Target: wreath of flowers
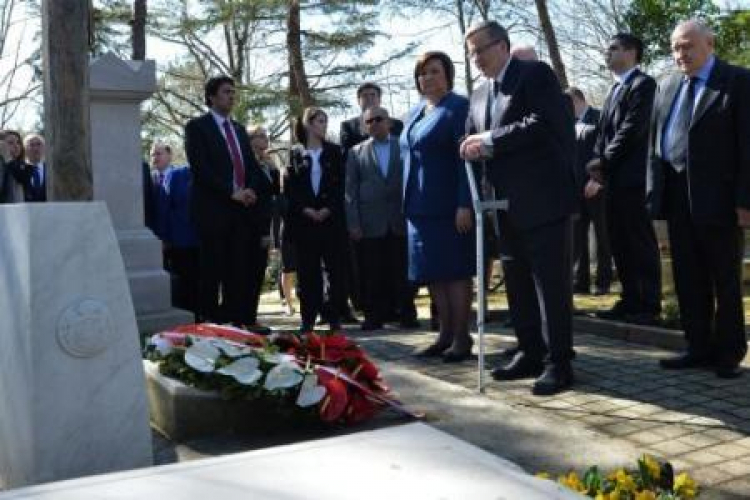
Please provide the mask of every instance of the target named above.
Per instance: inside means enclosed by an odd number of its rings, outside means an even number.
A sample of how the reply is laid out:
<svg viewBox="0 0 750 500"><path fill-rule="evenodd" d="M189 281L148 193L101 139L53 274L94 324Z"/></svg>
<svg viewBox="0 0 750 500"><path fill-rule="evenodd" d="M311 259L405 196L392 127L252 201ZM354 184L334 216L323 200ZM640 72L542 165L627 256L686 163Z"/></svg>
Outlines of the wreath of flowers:
<svg viewBox="0 0 750 500"><path fill-rule="evenodd" d="M302 334L279 334L268 337L230 326L203 323L179 326L153 335L146 343L143 357L157 363L161 374L179 380L187 385L206 390L216 390L226 399L264 400L275 403L282 414L296 413L314 417L324 422L352 424L369 419L382 409L388 407L408 416L417 417L391 397L378 369L361 348L340 332L326 334L310 332Z"/></svg>

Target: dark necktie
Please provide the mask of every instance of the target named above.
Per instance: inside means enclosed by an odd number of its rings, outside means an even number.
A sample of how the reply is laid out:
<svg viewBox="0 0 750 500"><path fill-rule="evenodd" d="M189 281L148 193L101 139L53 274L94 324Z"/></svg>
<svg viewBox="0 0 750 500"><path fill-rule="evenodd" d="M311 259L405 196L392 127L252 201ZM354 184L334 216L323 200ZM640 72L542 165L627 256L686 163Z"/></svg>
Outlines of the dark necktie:
<svg viewBox="0 0 750 500"><path fill-rule="evenodd" d="M676 171L681 172L685 167L687 162L689 131L692 118L695 98L695 85L698 79L692 76L687 82L687 89L684 96L677 109L675 109L674 121L671 134L671 140L669 152L669 158Z"/></svg>
<svg viewBox="0 0 750 500"><path fill-rule="evenodd" d="M39 167L37 165L33 165L32 168L32 186L35 191L39 190L41 186L41 175Z"/></svg>
<svg viewBox="0 0 750 500"><path fill-rule="evenodd" d="M229 120L225 120L223 124L226 138L230 150L234 173L234 183L240 188L245 188L245 174L243 165L238 146L231 128Z"/></svg>
<svg viewBox="0 0 750 500"><path fill-rule="evenodd" d="M492 117L492 112L496 98L499 92L499 83L493 79L492 82L492 95L488 91L487 98L486 106L485 119L484 130L487 131L491 129Z"/></svg>

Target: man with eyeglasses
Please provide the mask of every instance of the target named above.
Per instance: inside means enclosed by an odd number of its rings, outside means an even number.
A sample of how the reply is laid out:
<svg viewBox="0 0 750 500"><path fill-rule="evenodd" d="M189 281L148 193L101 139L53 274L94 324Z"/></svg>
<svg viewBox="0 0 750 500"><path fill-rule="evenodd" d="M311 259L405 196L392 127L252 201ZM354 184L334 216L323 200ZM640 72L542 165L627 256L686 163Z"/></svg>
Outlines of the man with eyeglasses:
<svg viewBox="0 0 750 500"><path fill-rule="evenodd" d="M571 234L570 217L575 207L575 187L571 154L576 145L571 107L565 99L555 74L546 63L519 60L510 56L510 42L506 30L493 20L474 25L466 34L466 43L473 62L487 80L473 92L466 129L468 136L461 145L462 158L471 161L484 161L498 200L507 200L507 209L498 212L499 244L513 326L519 342L519 351L510 362L493 370L492 375L497 381L537 377L532 389L534 395L552 395L570 386L573 381L572 360L572 293L570 255Z"/></svg>
<svg viewBox="0 0 750 500"><path fill-rule="evenodd" d="M611 251L622 289L620 298L611 309L599 313L598 317L649 325L657 324L661 308L661 271L658 245L653 224L646 210L646 162L648 151L649 123L656 86L654 79L640 70L638 66L642 58L644 48L641 40L631 34L619 33L612 38L605 52L605 59L616 80L604 103L593 158L587 166L590 178L585 187L585 198L595 198L606 184L605 215Z"/></svg>
<svg viewBox="0 0 750 500"><path fill-rule="evenodd" d="M364 111L363 120L369 139L355 146L349 153L346 169L346 193L345 202L347 225L351 239L359 243L363 263L364 303L365 320L360 327L365 331L380 329L389 318L391 301L396 304L401 315L400 322L406 325L416 317L413 295L410 291L407 280L407 248L404 216L401 207L403 165L399 153L398 139L388 133L391 126L388 113L383 107L375 106Z"/></svg>

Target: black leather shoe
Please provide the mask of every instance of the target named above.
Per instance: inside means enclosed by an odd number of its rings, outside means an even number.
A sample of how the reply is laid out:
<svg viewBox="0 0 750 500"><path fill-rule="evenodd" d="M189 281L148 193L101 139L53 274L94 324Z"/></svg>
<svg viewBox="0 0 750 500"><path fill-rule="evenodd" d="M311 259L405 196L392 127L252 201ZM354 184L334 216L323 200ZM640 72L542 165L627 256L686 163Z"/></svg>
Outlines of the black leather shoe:
<svg viewBox="0 0 750 500"><path fill-rule="evenodd" d="M458 351L448 350L443 353L442 357L444 363L456 363L464 361L471 358L471 347L467 351Z"/></svg>
<svg viewBox="0 0 750 500"><path fill-rule="evenodd" d="M549 364L544 369L543 373L534 383L532 390L532 394L539 396L548 396L556 394L570 387L573 383L573 372L570 364L562 365Z"/></svg>
<svg viewBox="0 0 750 500"><path fill-rule="evenodd" d="M590 293L589 287L587 286L574 285L573 289L573 293L579 295L589 295Z"/></svg>
<svg viewBox="0 0 750 500"><path fill-rule="evenodd" d="M361 331L368 331L379 330L383 328L383 324L378 322L369 321L365 320L360 326Z"/></svg>
<svg viewBox="0 0 750 500"><path fill-rule="evenodd" d="M516 346L509 347L501 350L498 354L503 357L510 358L515 357L517 353L518 355L519 349L518 345L514 345Z"/></svg>
<svg viewBox="0 0 750 500"><path fill-rule="evenodd" d="M663 359L659 361L661 368L669 370L678 370L694 368L700 368L709 366L712 364L710 358L706 356L697 356L693 354L687 353L675 357Z"/></svg>
<svg viewBox="0 0 750 500"><path fill-rule="evenodd" d="M347 324L359 324L360 322L353 314L349 313L345 315L342 315L341 320L342 323Z"/></svg>
<svg viewBox="0 0 750 500"><path fill-rule="evenodd" d="M415 329L420 328L421 325L417 319L412 318L410 319L404 319L399 322L399 324L400 328L405 329Z"/></svg>
<svg viewBox="0 0 750 500"><path fill-rule="evenodd" d="M519 380L517 379L536 377L542 373L544 367L542 362L533 360L520 351L508 364L502 367L495 368L491 373L492 378L496 380Z"/></svg>
<svg viewBox="0 0 750 500"><path fill-rule="evenodd" d="M641 312L643 313L630 314L625 316L624 320L629 323L645 326L659 326L659 318L656 314Z"/></svg>
<svg viewBox="0 0 750 500"><path fill-rule="evenodd" d="M416 349L412 354L415 357L421 358L438 357L442 356L444 351L445 351L451 346L448 344L441 344L435 343L423 348Z"/></svg>
<svg viewBox="0 0 750 500"><path fill-rule="evenodd" d="M722 364L716 366L715 373L717 377L724 379L733 379L742 376L743 372L739 365L729 364L726 365Z"/></svg>
<svg viewBox="0 0 750 500"><path fill-rule="evenodd" d="M611 292L610 291L609 287L596 287L594 290L593 295L596 296L600 296L607 295Z"/></svg>
<svg viewBox="0 0 750 500"><path fill-rule="evenodd" d="M609 320L617 320L621 321L625 320L627 316L635 313L626 303L621 300L618 300L611 309L603 311L597 312L595 315L597 318Z"/></svg>

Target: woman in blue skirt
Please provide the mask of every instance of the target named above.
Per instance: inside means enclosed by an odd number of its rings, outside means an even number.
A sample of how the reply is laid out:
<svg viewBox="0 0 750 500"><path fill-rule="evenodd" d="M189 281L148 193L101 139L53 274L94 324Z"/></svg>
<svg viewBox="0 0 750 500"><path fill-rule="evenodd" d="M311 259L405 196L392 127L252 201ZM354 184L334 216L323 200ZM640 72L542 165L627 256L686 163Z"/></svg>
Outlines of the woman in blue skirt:
<svg viewBox="0 0 750 500"><path fill-rule="evenodd" d="M459 142L464 133L469 104L467 99L452 92L455 70L451 59L443 52L426 52L417 61L414 73L416 86L423 99L410 111L400 140L404 167L404 210L407 222L409 254L409 280L428 285L432 301L437 307L440 323L440 331L436 342L414 354L424 357L442 356L445 362L458 362L470 357L472 345L468 327L472 296L472 278L475 274L474 242L470 192L463 161L459 158Z"/></svg>

